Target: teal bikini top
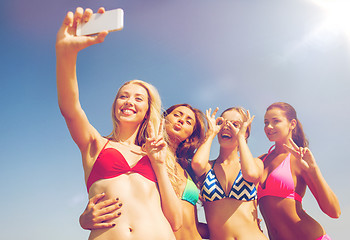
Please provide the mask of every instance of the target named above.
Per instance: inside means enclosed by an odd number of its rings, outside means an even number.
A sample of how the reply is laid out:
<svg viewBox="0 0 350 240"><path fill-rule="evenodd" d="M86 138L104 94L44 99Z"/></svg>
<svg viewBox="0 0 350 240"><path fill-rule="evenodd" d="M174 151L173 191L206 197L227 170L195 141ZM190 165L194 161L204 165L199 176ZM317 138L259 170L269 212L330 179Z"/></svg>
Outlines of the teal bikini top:
<svg viewBox="0 0 350 240"><path fill-rule="evenodd" d="M199 190L186 170L187 176L187 180L185 188L183 192L181 200L187 201L193 205L197 205L196 204L199 198Z"/></svg>

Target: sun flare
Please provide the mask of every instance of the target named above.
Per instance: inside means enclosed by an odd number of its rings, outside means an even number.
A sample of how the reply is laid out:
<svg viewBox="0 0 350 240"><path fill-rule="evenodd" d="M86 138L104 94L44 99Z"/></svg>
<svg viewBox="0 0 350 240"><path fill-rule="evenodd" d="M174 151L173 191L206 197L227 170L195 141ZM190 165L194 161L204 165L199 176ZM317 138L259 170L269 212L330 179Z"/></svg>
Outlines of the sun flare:
<svg viewBox="0 0 350 240"><path fill-rule="evenodd" d="M326 12L327 16L326 20L324 24L325 27L333 30L334 31L340 31L347 34L350 38L350 0L312 0L313 3L320 7Z"/></svg>

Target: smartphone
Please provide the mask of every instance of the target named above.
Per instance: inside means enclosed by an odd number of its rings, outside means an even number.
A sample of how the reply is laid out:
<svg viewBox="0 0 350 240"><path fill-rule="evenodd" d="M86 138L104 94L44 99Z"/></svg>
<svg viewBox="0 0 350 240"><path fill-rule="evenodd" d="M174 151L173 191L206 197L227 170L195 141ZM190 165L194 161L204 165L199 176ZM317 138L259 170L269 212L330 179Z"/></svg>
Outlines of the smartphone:
<svg viewBox="0 0 350 240"><path fill-rule="evenodd" d="M123 9L117 8L119 9L109 10L102 14L101 13L97 13L93 14L88 22L79 24L77 27L76 31L76 35L78 36L87 35L91 35L96 34L102 31L106 30L110 32L113 31L117 31L122 29L124 24L124 13Z"/></svg>

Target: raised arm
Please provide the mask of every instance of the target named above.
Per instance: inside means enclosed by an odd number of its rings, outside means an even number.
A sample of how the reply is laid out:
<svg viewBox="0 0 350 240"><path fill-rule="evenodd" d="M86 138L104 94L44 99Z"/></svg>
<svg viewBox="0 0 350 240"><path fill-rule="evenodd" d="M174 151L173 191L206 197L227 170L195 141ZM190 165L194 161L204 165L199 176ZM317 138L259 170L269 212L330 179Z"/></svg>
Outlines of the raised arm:
<svg viewBox="0 0 350 240"><path fill-rule="evenodd" d="M76 73L76 67L77 55L79 51L89 46L103 41L108 32L102 32L95 36L76 36L75 33L77 24L82 21L88 21L92 13L92 9L86 9L85 11L81 8L77 8L75 13L71 12L68 12L57 34L56 45L56 61L57 86L58 102L61 113L65 119L71 135L73 139L83 153L84 153L94 139L99 135L95 129L90 124L84 112L81 107L79 100L79 95L77 78ZM104 9L100 7L99 12L103 13Z"/></svg>
<svg viewBox="0 0 350 240"><path fill-rule="evenodd" d="M290 140L292 147L284 145L286 149L287 149L296 157L298 162L298 166L301 170L301 174L311 191L318 203L322 211L329 216L333 218L339 218L341 212L339 202L337 197L328 184L322 175L320 170L310 149L306 148L298 147L291 138Z"/></svg>
<svg viewBox="0 0 350 240"><path fill-rule="evenodd" d="M253 157L247 143L247 129L251 124L255 116L251 117L249 111L247 111L247 121L242 122L239 126L234 126L231 122L227 122L233 130L234 129L238 139L239 150L240 154L240 158L242 174L245 179L250 182L257 183L259 182L263 172L264 168L263 162L259 159Z"/></svg>
<svg viewBox="0 0 350 240"><path fill-rule="evenodd" d="M206 173L210 168L209 160L211 145L215 137L224 125L223 123L224 119L220 117L216 119L215 120L215 116L218 110L218 108L215 109L211 115L211 108L208 109L210 110L206 110L206 116L208 123L208 129L206 134L206 138L205 140L197 150L191 162L192 169L194 170L195 174L199 177Z"/></svg>

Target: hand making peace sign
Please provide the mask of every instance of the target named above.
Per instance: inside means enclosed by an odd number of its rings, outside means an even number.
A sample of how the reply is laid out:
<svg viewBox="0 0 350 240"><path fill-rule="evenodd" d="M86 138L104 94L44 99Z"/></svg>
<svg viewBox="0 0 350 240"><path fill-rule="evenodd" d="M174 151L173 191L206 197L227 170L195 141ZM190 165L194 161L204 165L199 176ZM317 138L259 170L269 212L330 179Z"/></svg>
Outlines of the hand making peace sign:
<svg viewBox="0 0 350 240"><path fill-rule="evenodd" d="M151 161L153 167L153 164L159 165L164 164L167 156L167 144L164 139L163 135L164 127L164 119L163 119L160 124L158 134L156 134L153 125L148 125L148 137L143 147Z"/></svg>
<svg viewBox="0 0 350 240"><path fill-rule="evenodd" d="M302 169L306 171L316 168L317 166L316 162L312 153L310 149L306 147L300 147L291 139L289 139L290 143L291 143L292 147L288 146L289 145L284 144L284 147L296 157L299 161L298 161Z"/></svg>

